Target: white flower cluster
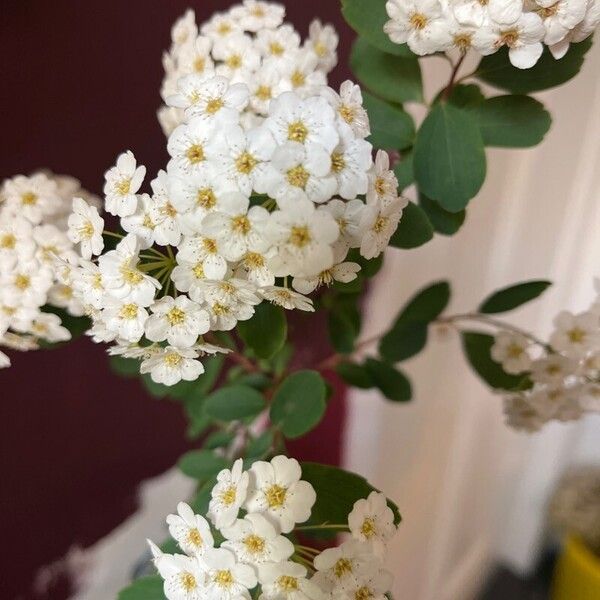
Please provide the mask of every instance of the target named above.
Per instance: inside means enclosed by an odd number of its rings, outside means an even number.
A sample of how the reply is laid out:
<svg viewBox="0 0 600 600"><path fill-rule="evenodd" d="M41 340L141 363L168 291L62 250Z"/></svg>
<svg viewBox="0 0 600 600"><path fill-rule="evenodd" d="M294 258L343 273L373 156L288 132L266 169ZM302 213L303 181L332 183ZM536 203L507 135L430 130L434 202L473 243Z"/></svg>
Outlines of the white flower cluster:
<svg viewBox="0 0 600 600"><path fill-rule="evenodd" d="M558 314L554 322L554 329L548 344L540 344L522 334L503 331L497 334L491 353L494 360L502 364L503 368L507 373L528 375L533 383L531 389L508 396L504 401L508 424L518 429L537 431L550 420L567 421L576 420L586 413L600 412L600 301L597 300L588 311L576 314L565 311Z"/></svg>
<svg viewBox="0 0 600 600"><path fill-rule="evenodd" d="M315 490L308 482L301 480L301 468L296 460L280 455L268 462L258 461L247 471L242 471L242 460L238 459L231 470L220 471L213 489L207 519L194 513L188 505L180 502L177 514L166 517L170 533L185 554L166 554L150 541L156 567L164 581L164 593L168 600L235 600L256 597L263 600L296 600L357 599L384 600L392 582L392 575L383 568L382 561L385 545L396 532L393 514L383 494L372 492L367 499L358 500L348 518L348 527L352 537L339 546L321 552L295 543L284 535L293 532L296 523L307 522L316 499ZM216 539L223 540L217 548Z"/></svg>
<svg viewBox="0 0 600 600"><path fill-rule="evenodd" d="M384 251L398 223L407 200L397 197L397 182L385 152L379 152L373 162L371 144L364 139L370 130L359 87L347 80L338 93L326 86L306 98L287 90L269 102L267 115L258 126L246 129L240 125L251 96L248 85L219 76L188 75L179 81L177 102L185 111L186 120L168 138L167 149L172 159L151 183L152 195L139 193L146 171L129 151L106 173L105 210L119 217L121 226L128 233L113 250L103 253L95 263L91 258L99 253L92 240L101 241L102 223L94 221L85 204L76 205L71 230L74 239L84 231L93 243L82 245L82 264L72 273L76 294L95 323L90 333L95 341L118 343L111 352L142 360L141 373L150 373L154 381L168 385L197 378L203 371L199 356L224 350L202 340L209 331L227 331L253 316L256 305L265 300L289 309L313 310L311 300L303 295L333 281L350 282L358 276L359 264L345 259L352 248L369 260ZM167 247L162 253L153 245Z"/></svg>
<svg viewBox="0 0 600 600"><path fill-rule="evenodd" d="M55 314L43 311L42 307L49 305L61 308L74 316L81 316L84 309L74 296L68 280L63 279L63 270L60 266L60 261L73 264L77 262L78 254L75 241L67 233L67 216L71 212L73 196L85 196L92 207L100 201L81 188L79 181L67 176L59 176L46 172L37 172L30 176L19 175L4 181L0 187L0 346L22 351L37 349L39 340L57 342L70 339L70 332L61 325L61 319ZM0 350L0 368L10 366L9 358Z"/></svg>
<svg viewBox="0 0 600 600"><path fill-rule="evenodd" d="M301 44L300 36L291 24L283 23L285 8L279 4L254 0L246 0L241 4L233 6L228 11L215 13L211 19L197 28L194 11L190 10L172 26L172 48L162 57L165 73L160 93L166 105L159 109L158 118L167 136L184 120L185 100L182 107L181 88L186 89L186 76L194 75L206 78L217 76L225 77L233 83L245 83L249 89L249 99L241 120L244 125L253 126L260 117L267 114L269 101L284 91L294 91L303 98L314 94L319 87L327 83L327 74L337 63L338 35L333 27L314 20L310 25L308 38Z"/></svg>
<svg viewBox="0 0 600 600"><path fill-rule="evenodd" d="M600 22L600 4L595 0L389 0L385 5L390 19L383 28L394 43L406 43L415 54L424 55L456 49L463 53L472 49L483 55L491 55L503 47L507 47L511 63L516 67L524 69L534 66L542 54L544 43L556 59L563 58L572 42L581 42L592 34Z"/></svg>

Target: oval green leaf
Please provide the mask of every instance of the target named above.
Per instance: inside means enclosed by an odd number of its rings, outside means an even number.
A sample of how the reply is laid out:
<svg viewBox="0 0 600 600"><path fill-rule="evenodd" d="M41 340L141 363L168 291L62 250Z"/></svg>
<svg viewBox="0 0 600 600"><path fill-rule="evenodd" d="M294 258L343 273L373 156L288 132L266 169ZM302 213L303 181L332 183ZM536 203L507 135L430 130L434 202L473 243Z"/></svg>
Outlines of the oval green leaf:
<svg viewBox="0 0 600 600"><path fill-rule="evenodd" d="M224 458L215 454L212 450L194 450L188 452L181 457L178 462L179 469L185 474L195 479L202 480L212 477L229 465L228 461Z"/></svg>
<svg viewBox="0 0 600 600"><path fill-rule="evenodd" d="M377 148L402 150L412 145L415 134L415 126L412 117L399 106L391 104L363 91L363 104L368 113L371 133L368 140Z"/></svg>
<svg viewBox="0 0 600 600"><path fill-rule="evenodd" d="M546 280L532 280L510 286L502 289L494 293L484 300L478 308L479 312L489 314L506 312L514 309L540 296L552 283Z"/></svg>
<svg viewBox="0 0 600 600"><path fill-rule="evenodd" d="M249 346L259 358L268 359L283 347L287 336L287 322L284 310L280 307L267 302L263 302L255 307L255 313L251 319L238 322L237 330L241 338L247 346Z"/></svg>
<svg viewBox="0 0 600 600"><path fill-rule="evenodd" d="M126 588L119 592L118 596L118 600L165 600L164 590L164 580L158 575L152 575L137 579Z"/></svg>
<svg viewBox="0 0 600 600"><path fill-rule="evenodd" d="M391 365L382 361L369 358L365 363L366 368L374 384L383 394L387 399L398 402L404 402L409 401L412 397L412 390L410 382L406 376L398 369Z"/></svg>
<svg viewBox="0 0 600 600"><path fill-rule="evenodd" d="M204 412L210 417L219 421L229 421L242 419L257 416L265 407L265 401L263 395L255 389L244 385L233 385L219 389L208 396L204 402Z"/></svg>
<svg viewBox="0 0 600 600"><path fill-rule="evenodd" d="M466 218L466 211L450 212L444 209L436 202L428 198L423 194L419 194L419 204L426 214L435 231L443 235L450 236L456 233L462 226Z"/></svg>
<svg viewBox="0 0 600 600"><path fill-rule="evenodd" d="M390 241L390 245L397 248L409 249L421 246L429 241L433 238L434 230L425 212L418 206L411 201L403 210L400 222Z"/></svg>

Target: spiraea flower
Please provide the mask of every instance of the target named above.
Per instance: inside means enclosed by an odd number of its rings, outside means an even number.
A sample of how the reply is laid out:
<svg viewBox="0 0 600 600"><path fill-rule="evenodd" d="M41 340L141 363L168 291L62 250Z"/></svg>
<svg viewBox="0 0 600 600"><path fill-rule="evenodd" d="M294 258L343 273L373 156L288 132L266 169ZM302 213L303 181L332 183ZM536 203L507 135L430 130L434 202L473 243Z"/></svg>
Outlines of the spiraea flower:
<svg viewBox="0 0 600 600"><path fill-rule="evenodd" d="M418 56L448 51L454 47L463 53L471 49L483 55L495 53L502 47L508 48L509 59L516 68L527 69L536 64L542 53L544 43L558 60L565 54L571 42L580 42L590 35L600 22L600 10L596 0L489 0L485 2L478 0L387 0L386 9L390 19L384 26L384 30L394 43L406 43Z"/></svg>
<svg viewBox="0 0 600 600"><path fill-rule="evenodd" d="M328 598L384 598L392 583L392 576L384 567L382 560L385 545L396 531L393 514L384 495L373 491L367 499L356 500L347 522L335 526L349 531L352 537L338 546L321 551L300 544L293 538L296 520L292 518L289 523L265 509L265 504L252 499L258 480L267 485L267 493L278 507L287 502L299 506L310 487L312 499L302 510L304 520L309 519L316 495L309 482L303 481L299 463L284 456L275 456L270 462L260 461L244 472L242 458L236 461L231 470L225 469L218 474L207 516L215 528L210 527L204 516L195 514L187 504L181 502L177 508L178 513L167 516L170 533L184 554L165 554L156 545L149 541L156 569L164 581L164 593L168 600L207 598L261 598L267 600L324 600ZM236 518L242 503L246 512L241 518ZM244 503L248 481L248 500ZM313 525L318 529L327 523ZM376 550L375 541L381 545Z"/></svg>
<svg viewBox="0 0 600 600"><path fill-rule="evenodd" d="M37 349L40 340L50 343L66 341L71 337L69 330L62 325L61 318L49 310L61 309L73 317L84 315L84 305L75 293L72 271L80 257L101 253L103 246L102 234L103 221L98 212L99 200L81 188L79 182L73 178L40 171L29 176L20 175L2 182L0 189L0 259L0 346L22 351ZM2 367L10 364L9 358L2 353ZM75 211L67 224L67 217L74 207Z"/></svg>

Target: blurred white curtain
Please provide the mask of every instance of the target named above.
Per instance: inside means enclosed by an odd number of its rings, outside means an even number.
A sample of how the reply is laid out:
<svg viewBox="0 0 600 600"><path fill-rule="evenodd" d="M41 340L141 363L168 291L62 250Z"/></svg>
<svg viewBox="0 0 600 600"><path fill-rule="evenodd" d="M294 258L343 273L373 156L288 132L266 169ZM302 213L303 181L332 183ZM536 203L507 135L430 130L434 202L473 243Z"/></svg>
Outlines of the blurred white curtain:
<svg viewBox="0 0 600 600"><path fill-rule="evenodd" d="M600 418L594 416L574 425L550 424L543 432L530 436L509 431L503 423L500 397L493 395L469 370L461 355L458 338L431 341L424 353L404 365L414 384L414 402L403 406L387 404L376 393L352 391L350 420L346 438L346 466L363 474L397 501L405 519L389 555L398 596L415 600L460 600L474 597L490 566L499 559L524 572L533 567L544 537L545 505L556 480L569 463L600 460ZM533 150L488 150L488 176L484 189L472 203L465 226L454 238L437 237L421 249L391 252L368 300L365 338L385 329L400 305L418 288L438 278L450 278L454 289L450 311L472 310L486 294L508 284L532 278L550 278L556 284L538 301L509 315L515 323L546 336L554 315L563 308L584 310L593 297L593 278L600 274L600 43L591 50L580 75L566 86L538 95L554 117L553 127L542 144ZM447 66L431 62L424 78L430 95L447 77Z"/></svg>

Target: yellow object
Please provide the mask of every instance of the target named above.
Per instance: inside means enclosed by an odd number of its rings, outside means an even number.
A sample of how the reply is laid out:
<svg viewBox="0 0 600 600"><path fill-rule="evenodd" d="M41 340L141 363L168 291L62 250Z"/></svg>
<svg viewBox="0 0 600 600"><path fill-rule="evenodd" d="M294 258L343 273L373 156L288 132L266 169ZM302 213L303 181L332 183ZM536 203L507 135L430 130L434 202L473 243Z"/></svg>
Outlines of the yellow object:
<svg viewBox="0 0 600 600"><path fill-rule="evenodd" d="M552 593L552 600L600 600L600 558L590 551L577 537L569 536L566 541L563 551L555 569Z"/></svg>

